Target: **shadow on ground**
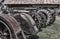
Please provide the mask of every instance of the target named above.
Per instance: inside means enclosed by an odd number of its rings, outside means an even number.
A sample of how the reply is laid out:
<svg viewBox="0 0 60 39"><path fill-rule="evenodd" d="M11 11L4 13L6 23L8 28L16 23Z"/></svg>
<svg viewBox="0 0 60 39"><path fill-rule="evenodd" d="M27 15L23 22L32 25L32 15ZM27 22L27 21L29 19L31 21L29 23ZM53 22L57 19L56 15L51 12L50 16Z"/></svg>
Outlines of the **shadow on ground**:
<svg viewBox="0 0 60 39"><path fill-rule="evenodd" d="M42 31L37 34L39 37L39 39L60 39L60 17L57 17L55 23L50 26L46 27L47 28L42 28Z"/></svg>

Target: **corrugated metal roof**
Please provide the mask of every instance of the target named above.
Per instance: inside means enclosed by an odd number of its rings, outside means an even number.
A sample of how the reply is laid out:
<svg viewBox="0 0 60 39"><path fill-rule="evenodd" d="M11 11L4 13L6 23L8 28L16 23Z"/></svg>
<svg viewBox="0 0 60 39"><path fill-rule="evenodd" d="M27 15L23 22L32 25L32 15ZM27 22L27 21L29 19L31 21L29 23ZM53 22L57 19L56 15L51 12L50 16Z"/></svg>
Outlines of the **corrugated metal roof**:
<svg viewBox="0 0 60 39"><path fill-rule="evenodd" d="M59 0L5 0L4 4L59 4Z"/></svg>

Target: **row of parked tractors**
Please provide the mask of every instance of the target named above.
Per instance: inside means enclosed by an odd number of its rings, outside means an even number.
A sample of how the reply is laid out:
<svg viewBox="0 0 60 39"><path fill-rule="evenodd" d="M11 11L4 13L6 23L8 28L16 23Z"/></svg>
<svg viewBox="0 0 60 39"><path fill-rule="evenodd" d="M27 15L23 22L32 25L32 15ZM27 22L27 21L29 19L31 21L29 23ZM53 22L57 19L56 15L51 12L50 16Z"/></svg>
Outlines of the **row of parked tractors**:
<svg viewBox="0 0 60 39"><path fill-rule="evenodd" d="M37 36L37 33L41 31L41 28L44 28L47 27L48 25L50 25L54 23L56 17L56 15L54 11L51 11L50 9L39 9L39 10L37 10L36 12L31 12L31 11L29 13L19 13L18 11L17 13L14 13L14 9L13 12L11 12L7 10L2 10L2 13L0 14L0 39L36 39ZM1 11L0 12L1 12ZM8 11L8 12L7 11ZM6 13L7 12L7 13Z"/></svg>

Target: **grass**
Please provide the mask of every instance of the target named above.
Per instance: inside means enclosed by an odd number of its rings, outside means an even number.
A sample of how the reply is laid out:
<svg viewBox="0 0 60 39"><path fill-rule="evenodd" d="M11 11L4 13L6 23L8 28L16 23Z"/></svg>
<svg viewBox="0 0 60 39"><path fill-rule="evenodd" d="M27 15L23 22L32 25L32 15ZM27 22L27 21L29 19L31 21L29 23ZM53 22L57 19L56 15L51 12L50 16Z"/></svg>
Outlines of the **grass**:
<svg viewBox="0 0 60 39"><path fill-rule="evenodd" d="M42 28L42 31L37 34L39 37L39 39L60 39L60 17L57 17L55 23L50 26L46 27L47 28Z"/></svg>

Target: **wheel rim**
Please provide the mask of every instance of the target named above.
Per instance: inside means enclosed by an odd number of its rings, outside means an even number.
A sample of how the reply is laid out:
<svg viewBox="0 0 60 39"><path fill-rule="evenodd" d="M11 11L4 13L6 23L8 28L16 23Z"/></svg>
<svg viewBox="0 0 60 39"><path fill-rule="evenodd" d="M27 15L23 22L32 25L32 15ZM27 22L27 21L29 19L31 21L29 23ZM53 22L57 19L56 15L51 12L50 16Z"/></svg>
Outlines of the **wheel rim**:
<svg viewBox="0 0 60 39"><path fill-rule="evenodd" d="M21 30L20 25L17 23L17 21L14 19L15 18L9 15L6 14L2 14L0 15L0 20L3 21L1 22L5 26L5 28L7 28L8 29L8 32L7 33L9 33L9 38L8 39L18 39L18 36L17 35L18 33L20 33ZM1 28L0 30L2 30ZM3 27L2 27L4 29ZM3 22L3 23L2 22ZM5 24L5 25L4 24ZM8 36L7 37L8 37Z"/></svg>
<svg viewBox="0 0 60 39"><path fill-rule="evenodd" d="M7 25L8 24L6 24L2 21L0 19L0 39L11 39L12 38L10 29L9 28Z"/></svg>

